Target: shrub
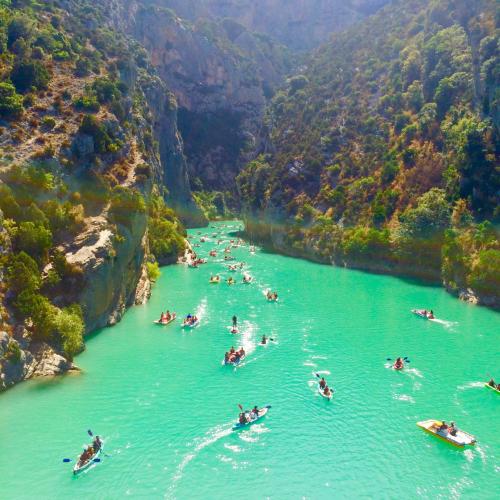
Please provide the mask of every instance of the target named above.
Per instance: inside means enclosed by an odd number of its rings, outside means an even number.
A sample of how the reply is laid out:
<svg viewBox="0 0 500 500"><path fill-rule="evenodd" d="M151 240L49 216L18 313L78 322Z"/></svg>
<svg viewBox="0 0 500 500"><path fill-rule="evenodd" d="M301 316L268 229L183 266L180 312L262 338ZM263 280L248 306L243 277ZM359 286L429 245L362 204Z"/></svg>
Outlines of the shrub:
<svg viewBox="0 0 500 500"><path fill-rule="evenodd" d="M29 290L33 292L38 291L41 285L40 273L37 264L29 255L24 252L19 252L21 253L11 255L8 262L7 269L7 278L8 286L13 292L17 294L24 290Z"/></svg>
<svg viewBox="0 0 500 500"><path fill-rule="evenodd" d="M4 358L10 362L16 364L20 362L21 358L21 350L18 343L16 342L11 340L7 346L7 348L4 354Z"/></svg>
<svg viewBox="0 0 500 500"><path fill-rule="evenodd" d="M0 82L0 117L8 119L14 119L20 117L24 110L23 105L23 99L22 95L17 94L16 89L12 84L5 82Z"/></svg>
<svg viewBox="0 0 500 500"><path fill-rule="evenodd" d="M91 112L97 113L100 109L100 105L95 95L89 94L85 94L73 100L73 104L76 109Z"/></svg>
<svg viewBox="0 0 500 500"><path fill-rule="evenodd" d="M42 121L42 124L45 128L50 130L54 128L56 124L56 122L54 118L52 117L46 116L48 117L44 117Z"/></svg>
<svg viewBox="0 0 500 500"><path fill-rule="evenodd" d="M500 250L494 249L490 249L479 252L478 260L474 266L468 279L468 283L473 289L481 294L488 295L498 295L498 291L500 290Z"/></svg>
<svg viewBox="0 0 500 500"><path fill-rule="evenodd" d="M159 278L160 274L161 274L159 266L157 262L147 262L146 265L148 276L150 280L154 282L155 281Z"/></svg>
<svg viewBox="0 0 500 500"><path fill-rule="evenodd" d="M97 78L92 84L92 88L98 100L101 104L113 102L121 97L121 93L116 83L112 81L107 78Z"/></svg>
<svg viewBox="0 0 500 500"><path fill-rule="evenodd" d="M71 361L76 353L81 352L83 345L83 341L84 323L80 306L74 305L61 310L55 319L55 327L60 337L62 350Z"/></svg>
<svg viewBox="0 0 500 500"><path fill-rule="evenodd" d="M40 90L47 88L47 85L50 80L50 74L48 70L41 62L35 60L33 61L24 61L15 66L11 74L11 79L17 90L21 92L25 92L33 88Z"/></svg>
<svg viewBox="0 0 500 500"><path fill-rule="evenodd" d="M181 255L185 247L184 238L178 233L176 225L170 221L162 219L150 218L148 226L149 230L148 234L149 238L149 243L151 251L156 258L161 263L167 263L174 262L180 254Z"/></svg>
<svg viewBox="0 0 500 500"><path fill-rule="evenodd" d="M18 250L33 256L41 261L45 260L49 250L52 245L52 232L41 225L36 225L32 222L24 222L20 224L18 231L15 245Z"/></svg>
<svg viewBox="0 0 500 500"><path fill-rule="evenodd" d="M82 122L79 131L81 133L89 135L94 139L95 150L99 153L104 153L108 152L113 144L113 142L111 138L107 132L105 127L99 121L96 117L89 115L85 115L82 120Z"/></svg>

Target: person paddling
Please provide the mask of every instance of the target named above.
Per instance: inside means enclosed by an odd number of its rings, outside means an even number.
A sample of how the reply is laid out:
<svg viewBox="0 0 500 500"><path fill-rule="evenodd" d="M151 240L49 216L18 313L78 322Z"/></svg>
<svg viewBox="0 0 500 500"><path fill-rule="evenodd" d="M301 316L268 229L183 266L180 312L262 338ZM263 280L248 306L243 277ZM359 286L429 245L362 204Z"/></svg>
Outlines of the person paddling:
<svg viewBox="0 0 500 500"><path fill-rule="evenodd" d="M326 385L326 381L323 376L322 378L321 376L321 379L319 383L320 388L323 390L326 388L327 384Z"/></svg>
<svg viewBox="0 0 500 500"><path fill-rule="evenodd" d="M261 341L262 346L263 345L267 344L267 338L264 334Z"/></svg>
<svg viewBox="0 0 500 500"><path fill-rule="evenodd" d="M398 357L394 365L394 368L397 370L403 369L404 365L403 361L401 357Z"/></svg>

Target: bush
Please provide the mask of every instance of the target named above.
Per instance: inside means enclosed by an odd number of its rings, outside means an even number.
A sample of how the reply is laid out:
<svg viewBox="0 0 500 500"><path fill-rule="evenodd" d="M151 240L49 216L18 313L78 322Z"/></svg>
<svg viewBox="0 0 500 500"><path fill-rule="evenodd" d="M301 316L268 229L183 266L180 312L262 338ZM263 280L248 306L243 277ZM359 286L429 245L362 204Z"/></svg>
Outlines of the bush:
<svg viewBox="0 0 500 500"><path fill-rule="evenodd" d="M24 252L35 257L41 262L45 260L52 245L52 234L50 230L40 225L36 225L32 222L22 222L19 227L15 244L18 251Z"/></svg>
<svg viewBox="0 0 500 500"><path fill-rule="evenodd" d="M92 84L92 88L98 100L101 104L113 102L121 97L121 93L116 83L112 81L107 78L97 78Z"/></svg>
<svg viewBox="0 0 500 500"><path fill-rule="evenodd" d="M73 104L76 109L91 112L97 113L100 109L100 105L95 95L89 94L85 94L73 100Z"/></svg>
<svg viewBox="0 0 500 500"><path fill-rule="evenodd" d="M96 152L100 153L113 152L114 147L118 147L118 145L114 143L103 124L101 124L97 118L91 115L84 115L79 131L81 133L89 135L93 138Z"/></svg>
<svg viewBox="0 0 500 500"><path fill-rule="evenodd" d="M120 186L116 186L111 193L111 201L109 213L113 221L120 224L127 225L130 223L132 217L137 214L146 212L146 207L143 196L141 195L139 191Z"/></svg>
<svg viewBox="0 0 500 500"><path fill-rule="evenodd" d="M43 64L38 61L24 61L15 66L11 74L11 79L16 88L20 92L25 92L33 88L40 90L47 88L48 83L50 80L50 74L47 68Z"/></svg>
<svg viewBox="0 0 500 500"><path fill-rule="evenodd" d="M157 262L147 262L146 265L148 276L150 280L154 282L155 281L159 278L160 274L161 274L159 266Z"/></svg>
<svg viewBox="0 0 500 500"><path fill-rule="evenodd" d="M185 243L183 238L178 232L176 225L172 222L162 219L150 218L148 226L149 243L151 251L158 261L163 264L174 262L183 252L185 247Z"/></svg>
<svg viewBox="0 0 500 500"><path fill-rule="evenodd" d="M17 295L24 290L29 290L33 292L38 291L41 285L40 273L36 262L29 255L24 252L19 252L21 253L11 255L8 262L7 269L7 278L8 288Z"/></svg>
<svg viewBox="0 0 500 500"><path fill-rule="evenodd" d="M490 249L479 252L478 260L469 276L468 281L469 286L481 294L497 296L500 289L500 250L494 249Z"/></svg>
<svg viewBox="0 0 500 500"><path fill-rule="evenodd" d="M75 354L81 351L83 346L83 341L84 323L80 306L74 305L60 311L55 320L55 327L60 337L62 350L69 359L72 360Z"/></svg>
<svg viewBox="0 0 500 500"><path fill-rule="evenodd" d="M16 89L12 84L5 82L0 82L0 117L8 119L14 119L20 117L24 110L23 103L23 99L22 95L17 94Z"/></svg>
<svg viewBox="0 0 500 500"><path fill-rule="evenodd" d="M21 358L21 350L18 343L14 341L10 340L6 350L4 354L4 358L10 362L16 364L20 362Z"/></svg>
<svg viewBox="0 0 500 500"><path fill-rule="evenodd" d="M51 130L55 127L56 123L55 119L53 117L45 116L42 121L42 125L47 129Z"/></svg>

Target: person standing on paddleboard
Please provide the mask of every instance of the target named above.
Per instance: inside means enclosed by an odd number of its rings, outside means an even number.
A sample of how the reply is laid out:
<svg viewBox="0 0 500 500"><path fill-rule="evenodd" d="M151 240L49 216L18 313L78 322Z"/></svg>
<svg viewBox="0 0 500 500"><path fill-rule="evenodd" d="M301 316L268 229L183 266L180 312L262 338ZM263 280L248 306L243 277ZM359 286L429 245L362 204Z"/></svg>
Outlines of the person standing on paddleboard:
<svg viewBox="0 0 500 500"><path fill-rule="evenodd" d="M236 328L237 326L237 319L236 315L233 315L232 320L233 324L233 328Z"/></svg>

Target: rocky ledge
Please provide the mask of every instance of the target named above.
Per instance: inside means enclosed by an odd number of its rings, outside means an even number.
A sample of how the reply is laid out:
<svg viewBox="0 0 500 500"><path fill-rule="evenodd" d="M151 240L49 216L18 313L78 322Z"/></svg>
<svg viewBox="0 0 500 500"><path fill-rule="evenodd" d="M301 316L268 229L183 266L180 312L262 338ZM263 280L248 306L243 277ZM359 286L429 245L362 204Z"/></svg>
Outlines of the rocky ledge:
<svg viewBox="0 0 500 500"><path fill-rule="evenodd" d="M23 338L24 333L19 331L13 338L6 332L0 332L0 392L21 381L36 377L43 377L59 375L71 371L79 371L78 367L53 350L47 343L34 343L29 346Z"/></svg>

